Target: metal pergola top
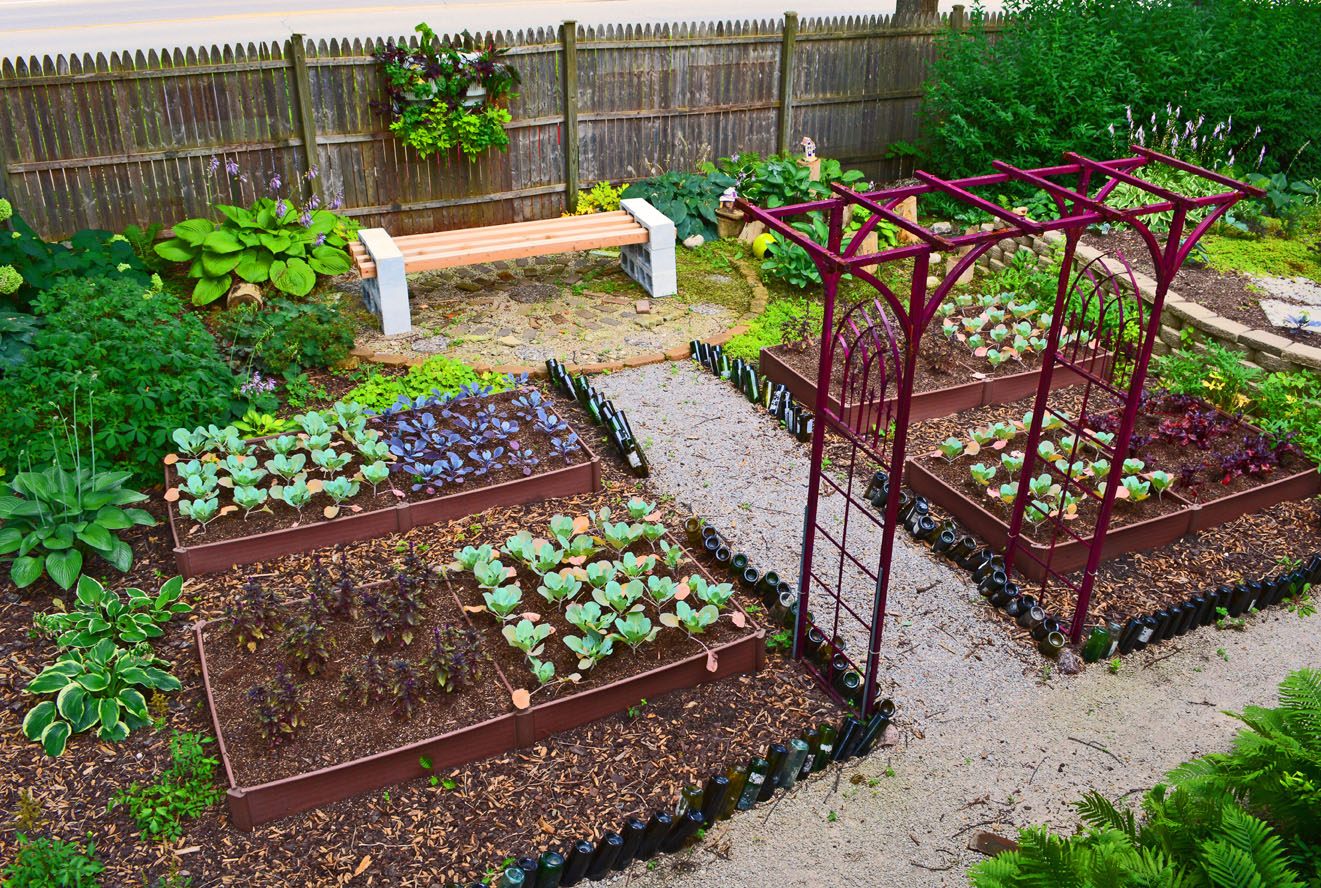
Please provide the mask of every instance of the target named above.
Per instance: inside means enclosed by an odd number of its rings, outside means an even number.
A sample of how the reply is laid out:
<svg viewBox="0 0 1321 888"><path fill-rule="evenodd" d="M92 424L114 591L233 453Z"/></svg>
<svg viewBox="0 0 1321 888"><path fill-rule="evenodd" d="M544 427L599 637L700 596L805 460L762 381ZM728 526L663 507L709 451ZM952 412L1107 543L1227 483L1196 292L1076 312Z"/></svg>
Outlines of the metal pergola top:
<svg viewBox="0 0 1321 888"><path fill-rule="evenodd" d="M1078 228L1105 221L1131 224L1143 216L1175 209L1215 207L1234 203L1246 194L1261 198L1262 190L1134 144L1135 156L1099 162L1067 151L1067 164L1023 170L1000 161L991 161L996 173L947 181L918 169L914 175L922 184L862 193L833 183L834 198L768 209L752 205L740 196L735 203L748 220L761 221L779 235L805 249L813 259L831 271L850 273L867 266L919 255L953 251L1014 236L1039 236L1047 232ZM907 197L941 192L1006 223L1002 228L946 237L896 212L895 207ZM833 213L851 205L868 210L873 215L847 244L821 245L792 227L787 220L815 211ZM1045 222L1021 216L967 190L1011 181L1019 181L1045 191L1055 200L1061 215ZM1184 196L1133 175L1132 171L1153 162L1199 176L1229 189L1222 193L1200 197ZM864 237L883 220L918 238L918 242L864 255L856 255ZM1103 198L1120 183L1135 186L1157 198L1153 203L1123 210L1106 206ZM1111 179L1095 197L1084 192L1093 173ZM1081 183L1077 190L1051 181L1050 177L1078 175Z"/></svg>

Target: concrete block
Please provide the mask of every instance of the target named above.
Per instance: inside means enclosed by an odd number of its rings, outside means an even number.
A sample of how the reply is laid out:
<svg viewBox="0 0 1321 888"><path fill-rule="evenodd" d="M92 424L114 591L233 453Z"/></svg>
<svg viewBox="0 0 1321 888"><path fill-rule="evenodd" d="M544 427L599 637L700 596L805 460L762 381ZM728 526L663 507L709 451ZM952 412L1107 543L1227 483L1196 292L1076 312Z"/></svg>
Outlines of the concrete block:
<svg viewBox="0 0 1321 888"><path fill-rule="evenodd" d="M1259 352L1266 352L1273 355L1280 355L1289 347L1294 344L1293 340L1266 330L1249 330L1238 337L1239 342Z"/></svg>
<svg viewBox="0 0 1321 888"><path fill-rule="evenodd" d="M1163 310L1183 320L1193 322L1200 328L1203 322L1210 318L1219 317L1212 311L1194 303L1186 302L1167 304Z"/></svg>
<svg viewBox="0 0 1321 888"><path fill-rule="evenodd" d="M1280 371L1290 371L1296 369L1294 365L1278 355L1265 351L1254 351L1252 356L1256 363L1260 365L1265 370L1273 372Z"/></svg>
<svg viewBox="0 0 1321 888"><path fill-rule="evenodd" d="M362 280L362 292L364 304L380 319L383 333L388 336L411 332L411 317L404 260L402 252L383 228L360 230L359 239L376 265L376 278Z"/></svg>
<svg viewBox="0 0 1321 888"><path fill-rule="evenodd" d="M1321 348L1299 343L1294 343L1282 352L1282 357L1286 360L1315 372L1321 371Z"/></svg>
<svg viewBox="0 0 1321 888"><path fill-rule="evenodd" d="M1162 325L1158 332L1159 341L1163 342L1171 348L1178 348L1181 344L1181 334L1179 329L1173 327Z"/></svg>
<svg viewBox="0 0 1321 888"><path fill-rule="evenodd" d="M1241 323L1214 314L1202 320L1199 325L1213 336L1231 343L1237 343L1239 336L1252 331L1250 327Z"/></svg>
<svg viewBox="0 0 1321 888"><path fill-rule="evenodd" d="M620 201L620 208L627 212L648 231L651 237L650 245L654 248L674 248L676 236L674 222L644 199L636 198Z"/></svg>

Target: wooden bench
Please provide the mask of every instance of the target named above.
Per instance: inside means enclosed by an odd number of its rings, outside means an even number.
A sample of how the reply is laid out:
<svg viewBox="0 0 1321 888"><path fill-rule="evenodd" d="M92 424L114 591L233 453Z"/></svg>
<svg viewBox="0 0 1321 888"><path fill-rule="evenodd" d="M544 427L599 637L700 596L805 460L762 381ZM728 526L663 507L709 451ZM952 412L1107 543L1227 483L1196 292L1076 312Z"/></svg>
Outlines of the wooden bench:
<svg viewBox="0 0 1321 888"><path fill-rule="evenodd" d="M655 298L676 294L675 229L671 220L644 200L625 200L620 211L391 238L384 229L365 229L359 232L359 241L349 248L362 282L364 303L380 318L386 336L409 332L411 324L406 275L413 272L608 247L620 247L622 269Z"/></svg>

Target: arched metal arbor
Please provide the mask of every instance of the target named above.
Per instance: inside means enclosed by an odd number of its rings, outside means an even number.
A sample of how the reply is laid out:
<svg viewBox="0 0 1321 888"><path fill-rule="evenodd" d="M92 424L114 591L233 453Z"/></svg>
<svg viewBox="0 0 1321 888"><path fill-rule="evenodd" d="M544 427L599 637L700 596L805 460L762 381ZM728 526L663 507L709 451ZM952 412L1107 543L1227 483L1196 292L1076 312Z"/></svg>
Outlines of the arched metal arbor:
<svg viewBox="0 0 1321 888"><path fill-rule="evenodd" d="M901 487L917 357L923 333L958 280L999 240L1024 235L1063 234L1063 259L1021 478L1034 477L1043 416L1054 413L1085 437L1081 417L1101 409L1119 409L1121 420L1109 446L1091 438L1089 444L1126 455L1166 295L1174 276L1202 234L1239 200L1262 192L1230 178L1135 145L1133 156L1099 162L1068 152L1062 165L1025 170L995 160L993 174L948 181L917 170L919 184L860 194L836 184L831 199L767 210L738 200L746 219L761 221L775 234L805 249L819 270L824 284L824 309L810 478L805 512L795 656L803 656L811 612L827 639L838 638L841 626L855 621L868 637L865 664L841 649L834 649L864 674L863 713L869 716L876 698L879 659L900 497L889 496L883 515L875 513L863 495L873 464L888 470L892 491ZM1103 222L1128 224L1140 235L1151 255L1157 284L1149 310L1139 298L1124 300L1111 272L1073 274L1074 251L1086 226ZM1042 587L1064 587L1076 598L1070 637L1079 642L1118 487L1109 484L1103 496L1081 487L1047 464L1065 486L1100 501L1091 533L1053 518L1052 543L1075 538L1088 546L1089 556L1080 581L1052 568L1050 553L1042 562ZM1000 221L995 229L945 237L895 212L906 198L933 193L945 194ZM974 194L971 189L1017 181L1045 191L1054 201L1058 217L1043 221L1020 216ZM1091 352L1062 341L1061 329L1098 309L1102 318L1119 313L1118 331L1102 344L1117 356L1102 370ZM1222 185L1222 193L1190 198L1149 182L1135 174L1154 163ZM1048 405L1052 376L1071 371L1084 379L1083 409L1068 417ZM863 240L882 220L895 225L915 242L860 256ZM1012 516L1005 560L1011 571L1017 559L1038 558L1021 545L1026 496L1018 496ZM912 259L912 278L907 294L895 293L872 272L876 265ZM848 446L847 477L841 480L822 468L827 433L839 437ZM870 522L881 530L880 552L849 551L850 522ZM838 285L846 273L865 280L878 295L850 306L837 306ZM791 225L793 218L820 212L830 221L828 243L820 245ZM1120 210L1105 202L1121 183L1150 194L1149 204ZM830 528L819 519L823 485L843 497ZM1163 243L1142 219L1172 211L1169 233ZM872 214L845 243L845 224L855 205ZM1196 224L1189 224L1189 212L1206 213Z"/></svg>

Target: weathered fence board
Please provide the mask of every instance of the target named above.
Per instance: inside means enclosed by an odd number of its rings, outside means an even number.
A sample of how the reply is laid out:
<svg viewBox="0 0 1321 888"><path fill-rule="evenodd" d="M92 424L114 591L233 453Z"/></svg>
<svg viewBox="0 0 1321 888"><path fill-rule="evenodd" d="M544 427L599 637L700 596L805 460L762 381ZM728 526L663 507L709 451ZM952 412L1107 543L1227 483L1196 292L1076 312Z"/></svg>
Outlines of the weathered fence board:
<svg viewBox="0 0 1321 888"><path fill-rule="evenodd" d="M507 47L524 80L511 104L510 149L469 159L458 155L422 159L394 138L376 104L385 97L380 73L370 54L385 38L359 37L304 42L305 65L287 41L178 50L0 60L0 193L45 237L65 236L82 227L113 229L154 221L166 224L206 212L210 201L240 199L239 186L207 173L212 158L237 162L259 191L275 172L298 194L310 153L319 168L321 194L343 193L345 210L366 225L383 226L398 234L544 218L564 209L566 174L564 63L560 28L537 28L477 36ZM807 134L825 156L837 157L879 179L898 174L896 163L881 158L889 142L915 139L923 76L948 17L916 15L801 20L792 46L791 104L781 123L781 69L786 52L783 21L576 26L578 178L584 188L599 180L627 181L740 151L773 152L782 135L792 148ZM306 75L307 114L299 104L299 72Z"/></svg>

